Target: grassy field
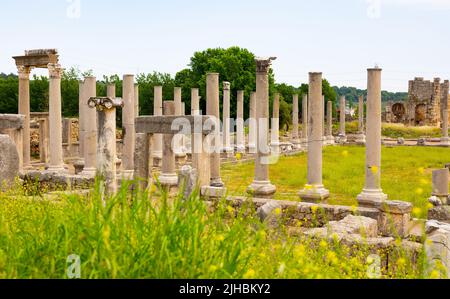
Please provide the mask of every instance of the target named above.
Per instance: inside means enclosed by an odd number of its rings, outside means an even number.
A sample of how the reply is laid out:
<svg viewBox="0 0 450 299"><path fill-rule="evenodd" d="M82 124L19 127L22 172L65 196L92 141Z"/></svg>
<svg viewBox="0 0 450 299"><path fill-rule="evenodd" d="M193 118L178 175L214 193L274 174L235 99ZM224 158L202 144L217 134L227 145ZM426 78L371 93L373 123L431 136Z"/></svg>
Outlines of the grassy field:
<svg viewBox="0 0 450 299"><path fill-rule="evenodd" d="M431 194L431 169L441 168L450 161L450 150L445 148L405 147L396 147L390 148L382 147L381 181L383 190L391 200L402 200L411 202L418 208L425 212L427 204L427 199ZM329 202L333 204L356 205L356 196L361 192L364 185L365 153L365 148L356 146L329 146L324 148L323 155L323 179L325 187L330 190L331 196ZM298 200L297 192L305 185L307 172L307 153L301 153L291 157L282 157L278 163L270 166L270 180L277 188L276 199ZM230 194L244 194L247 187L253 181L254 162L235 165L227 165L222 168L222 177Z"/></svg>

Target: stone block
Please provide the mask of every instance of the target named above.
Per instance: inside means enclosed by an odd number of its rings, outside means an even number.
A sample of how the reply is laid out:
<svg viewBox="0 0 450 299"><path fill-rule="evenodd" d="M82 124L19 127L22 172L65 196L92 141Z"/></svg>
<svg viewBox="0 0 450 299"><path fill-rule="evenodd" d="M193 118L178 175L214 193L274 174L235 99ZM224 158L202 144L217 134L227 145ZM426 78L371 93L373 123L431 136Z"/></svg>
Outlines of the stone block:
<svg viewBox="0 0 450 299"><path fill-rule="evenodd" d="M411 219L410 214L412 210L412 204L402 201L384 201L377 204L377 208L381 211L378 224L379 231L383 236L398 237L406 237L408 233L408 226Z"/></svg>
<svg viewBox="0 0 450 299"><path fill-rule="evenodd" d="M433 220L431 220L426 223L427 238L427 242L425 242L425 248L427 256L428 262L432 268L438 260L447 270L446 276L450 277L450 224L440 222Z"/></svg>
<svg viewBox="0 0 450 299"><path fill-rule="evenodd" d="M0 189L5 183L7 187L11 185L19 174L20 161L18 152L15 144L9 136L5 135L0 135Z"/></svg>
<svg viewBox="0 0 450 299"><path fill-rule="evenodd" d="M201 196L205 197L206 198L218 199L226 197L227 189L223 187L203 186L201 188Z"/></svg>

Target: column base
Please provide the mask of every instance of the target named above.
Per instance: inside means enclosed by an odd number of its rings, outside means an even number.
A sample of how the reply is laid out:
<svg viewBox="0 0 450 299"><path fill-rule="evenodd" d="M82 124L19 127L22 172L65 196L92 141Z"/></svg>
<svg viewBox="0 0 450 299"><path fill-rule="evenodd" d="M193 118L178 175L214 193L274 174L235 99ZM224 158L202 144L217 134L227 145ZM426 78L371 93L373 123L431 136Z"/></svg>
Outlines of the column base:
<svg viewBox="0 0 450 299"><path fill-rule="evenodd" d="M441 145L444 146L450 146L450 138L448 137L442 137L441 140Z"/></svg>
<svg viewBox="0 0 450 299"><path fill-rule="evenodd" d="M92 178L96 176L96 168L83 168L83 170L78 174L81 176L85 177Z"/></svg>
<svg viewBox="0 0 450 299"><path fill-rule="evenodd" d="M46 174L66 174L68 173L68 169L62 165L58 165L60 166L50 166L43 172Z"/></svg>
<svg viewBox="0 0 450 299"><path fill-rule="evenodd" d="M328 144L330 145L334 145L335 144L335 140L334 136L330 135L329 135L327 136L326 136Z"/></svg>
<svg viewBox="0 0 450 299"><path fill-rule="evenodd" d="M208 198L218 199L219 198L224 198L226 195L227 189L223 187L203 186L201 188L201 196Z"/></svg>
<svg viewBox="0 0 450 299"><path fill-rule="evenodd" d="M162 186L177 186L178 184L178 177L176 173L163 173L158 177L159 181Z"/></svg>
<svg viewBox="0 0 450 299"><path fill-rule="evenodd" d="M335 140L336 140L336 143L343 144L347 142L347 136L345 135L338 135Z"/></svg>
<svg viewBox="0 0 450 299"><path fill-rule="evenodd" d="M276 155L280 154L281 150L280 152L280 144L279 142L275 142L270 144L271 149L271 153L272 155Z"/></svg>
<svg viewBox="0 0 450 299"><path fill-rule="evenodd" d="M362 145L366 144L366 138L365 134L358 134L356 137L355 141L357 144L361 144Z"/></svg>
<svg viewBox="0 0 450 299"><path fill-rule="evenodd" d="M359 206L364 207L375 207L379 206L380 203L387 200L387 195L383 193L381 189L363 189L362 193L360 193L357 197L357 199Z"/></svg>
<svg viewBox="0 0 450 299"><path fill-rule="evenodd" d="M247 188L247 192L251 195L256 198L270 198L274 195L276 191L276 187L269 182L271 181L260 181L254 180L251 185Z"/></svg>
<svg viewBox="0 0 450 299"><path fill-rule="evenodd" d="M248 148L248 153L251 154L255 154L256 152L256 146L254 145L249 145Z"/></svg>
<svg viewBox="0 0 450 299"><path fill-rule="evenodd" d="M211 178L210 181L210 186L213 187L224 187L224 183L222 181L220 177L218 178Z"/></svg>
<svg viewBox="0 0 450 299"><path fill-rule="evenodd" d="M322 202L327 199L329 198L330 194L329 190L325 189L323 185L305 185L304 189L299 192L299 197L303 200L301 201L313 203Z"/></svg>

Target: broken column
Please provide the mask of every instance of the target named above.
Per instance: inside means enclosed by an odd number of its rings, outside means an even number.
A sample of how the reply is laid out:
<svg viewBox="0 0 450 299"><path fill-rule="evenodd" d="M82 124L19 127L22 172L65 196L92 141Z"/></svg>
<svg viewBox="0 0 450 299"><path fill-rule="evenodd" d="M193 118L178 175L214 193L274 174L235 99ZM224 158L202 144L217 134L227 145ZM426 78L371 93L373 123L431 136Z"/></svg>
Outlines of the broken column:
<svg viewBox="0 0 450 299"><path fill-rule="evenodd" d="M127 179L133 179L134 161L135 133L135 112L134 79L134 75L123 75L123 93L122 97L124 105L122 109L122 121L123 139L122 158L122 162L123 176Z"/></svg>
<svg viewBox="0 0 450 299"><path fill-rule="evenodd" d="M153 139L153 146L152 150L153 160L153 165L156 166L161 166L162 157L163 155L163 135L161 134L154 134ZM162 86L155 86L154 89L154 102L153 115L156 116L162 116L163 114L163 103Z"/></svg>
<svg viewBox="0 0 450 299"><path fill-rule="evenodd" d="M31 68L26 66L18 66L19 84L19 90L18 101L19 99L18 108L18 113L25 117L23 129L23 156L21 159L24 169L31 169L31 158L30 153L31 149L30 142L31 138L30 133L30 94L29 79Z"/></svg>
<svg viewBox="0 0 450 299"><path fill-rule="evenodd" d="M173 149L172 142L175 134L163 134L163 148L162 167L160 177L159 175L159 180L162 186L166 188L169 188L177 185L178 181L178 177L176 172L175 157L175 153ZM163 111L165 116L171 116L175 115L175 106L176 106L174 101L164 101L163 106L164 107Z"/></svg>
<svg viewBox="0 0 450 299"><path fill-rule="evenodd" d="M249 117L250 115L249 122L248 145L248 150L250 154L252 154L256 153L256 134L257 136L256 129L256 125L257 127L256 120L256 96L255 92L251 92L250 97L250 110Z"/></svg>
<svg viewBox="0 0 450 299"><path fill-rule="evenodd" d="M257 129L256 155L255 160L255 167L254 180L247 190L251 194L255 197L270 198L276 191L276 187L270 183L269 174L270 155L269 138L269 86L268 75L271 63L271 61L277 59L274 57L269 58L256 58L256 98L258 102L256 111Z"/></svg>
<svg viewBox="0 0 450 299"><path fill-rule="evenodd" d="M366 140L364 129L364 98L363 96L359 96L358 115L358 130L356 138L356 143L359 144L365 144Z"/></svg>
<svg viewBox="0 0 450 299"><path fill-rule="evenodd" d="M237 108L236 129L236 148L237 152L241 153L245 153L245 141L244 120L244 92L243 90L239 90L238 92L237 90Z"/></svg>
<svg viewBox="0 0 450 299"><path fill-rule="evenodd" d="M271 146L272 154L279 154L280 150L279 133L279 100L280 96L277 92L274 96L273 109L273 114L271 122Z"/></svg>
<svg viewBox="0 0 450 299"><path fill-rule="evenodd" d="M322 182L322 138L323 132L322 125L322 121L319 121L321 116L322 88L322 73L318 72L309 73L309 84L308 107L308 121L309 125L308 132L308 180L303 190L298 193L301 199L307 202L315 202L324 200L328 198L330 193L324 186Z"/></svg>
<svg viewBox="0 0 450 299"><path fill-rule="evenodd" d="M439 204L435 204L436 206L441 205L448 205L450 204L449 199L449 184L448 186L449 178L449 172L448 168L443 168L445 169L434 170L432 173L432 197L439 200ZM432 202L432 200L429 201Z"/></svg>
<svg viewBox="0 0 450 299"><path fill-rule="evenodd" d="M341 96L340 99L340 104L339 108L340 112L340 120L339 135L338 135L340 144L341 143L345 143L347 141L346 132L346 101L345 96Z"/></svg>
<svg viewBox="0 0 450 299"><path fill-rule="evenodd" d="M211 169L211 187L223 187L224 185L221 179L220 172L220 151L221 147L220 128L219 88L219 73L207 73L206 78L207 100L207 115L214 117L214 121L215 129L212 144L213 149L211 155L211 161L210 165Z"/></svg>
<svg viewBox="0 0 450 299"><path fill-rule="evenodd" d="M448 110L446 109L444 109L442 113L442 133L441 144L445 146L450 146L450 139L448 136Z"/></svg>
<svg viewBox="0 0 450 299"><path fill-rule="evenodd" d="M387 195L382 192L381 185L381 102L381 69L378 68L368 69L367 105L366 130L366 158L365 181L365 186L361 194L357 197L359 205L362 206L373 207L374 205L387 200Z"/></svg>
<svg viewBox="0 0 450 299"><path fill-rule="evenodd" d="M298 130L299 124L299 119L298 117L299 113L299 109L298 94L294 94L293 97L293 109L292 120L293 124L292 135L292 144L293 142L295 148L298 148L300 144L299 139L299 134Z"/></svg>
<svg viewBox="0 0 450 299"><path fill-rule="evenodd" d="M13 182L15 177L23 170L23 130L26 116L18 114L0 114L0 140L0 163L0 188L1 188L3 180L9 181L7 183ZM13 150L11 147L11 141L13 144Z"/></svg>
<svg viewBox="0 0 450 299"><path fill-rule="evenodd" d="M89 108L97 112L97 146L96 169L96 176L103 182L103 186L106 194L111 195L115 194L117 191L116 166L116 107L122 107L123 105L122 99L110 98L97 98L93 97L89 99Z"/></svg>
<svg viewBox="0 0 450 299"><path fill-rule="evenodd" d="M85 117L84 152L84 167L81 175L90 177L94 177L96 173L97 140L97 114L95 110L88 107L88 102L91 97L96 97L96 78L91 76L85 78L84 89L85 102L84 106Z"/></svg>
<svg viewBox="0 0 450 299"><path fill-rule="evenodd" d="M231 96L230 83L228 82L223 82L223 150L227 155L231 155L233 153L233 149L231 146L231 135L230 131L231 127L230 112L230 100Z"/></svg>
<svg viewBox="0 0 450 299"><path fill-rule="evenodd" d="M65 172L63 157L62 140L62 127L61 104L61 77L62 69L59 64L48 63L49 77L49 125L50 129L49 136L50 149L49 154L49 166L47 171L52 173Z"/></svg>
<svg viewBox="0 0 450 299"><path fill-rule="evenodd" d="M307 145L308 137L308 95L306 94L304 94L302 100L302 136L301 143L304 148L307 148L308 144Z"/></svg>
<svg viewBox="0 0 450 299"><path fill-rule="evenodd" d="M327 104L327 126L326 138L329 144L334 144L333 130L332 125L333 127L333 110L332 101L328 101Z"/></svg>
<svg viewBox="0 0 450 299"><path fill-rule="evenodd" d="M199 89L197 88L192 88L191 91L191 115L195 116L197 115L201 115L200 107L199 102L200 98L199 93Z"/></svg>

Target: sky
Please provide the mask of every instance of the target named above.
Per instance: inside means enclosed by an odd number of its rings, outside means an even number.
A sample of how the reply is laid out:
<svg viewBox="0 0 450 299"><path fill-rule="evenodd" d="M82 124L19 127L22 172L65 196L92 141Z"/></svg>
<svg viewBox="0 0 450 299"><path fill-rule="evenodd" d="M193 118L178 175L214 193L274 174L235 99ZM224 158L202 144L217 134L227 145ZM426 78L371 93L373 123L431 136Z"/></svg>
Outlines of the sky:
<svg viewBox="0 0 450 299"><path fill-rule="evenodd" d="M308 72L320 71L332 85L349 86L365 89L367 82L367 68L377 65L382 68L382 89L392 91L407 91L408 81L416 77L450 79L450 0L229 0L225 1L207 0L130 0L124 1L104 0L15 0L2 2L0 10L0 72L8 73L17 72L12 56L22 55L25 49L54 48L59 49L61 65L66 68L74 66L82 70L92 70L99 79L104 75L148 72L157 71L175 75L177 71L186 68L193 53L208 48L238 46L247 48L257 56L276 56L277 60L273 62L276 82L297 86L308 81ZM34 74L45 74L44 70L34 70Z"/></svg>

